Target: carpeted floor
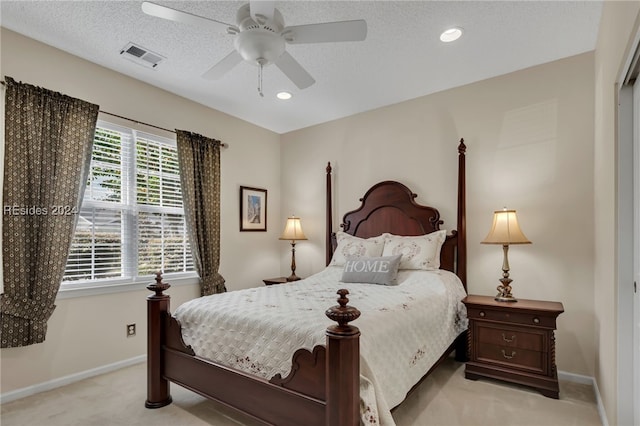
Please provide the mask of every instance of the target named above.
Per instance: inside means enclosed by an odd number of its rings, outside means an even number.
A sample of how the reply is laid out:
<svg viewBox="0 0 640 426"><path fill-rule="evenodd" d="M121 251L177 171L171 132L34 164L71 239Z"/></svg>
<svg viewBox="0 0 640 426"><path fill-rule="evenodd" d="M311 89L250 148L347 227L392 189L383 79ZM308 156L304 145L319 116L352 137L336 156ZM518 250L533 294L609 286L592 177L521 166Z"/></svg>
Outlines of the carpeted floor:
<svg viewBox="0 0 640 426"><path fill-rule="evenodd" d="M179 426L215 425L220 426L254 426L258 423L221 405L205 399L176 385L172 385L173 404L153 411L143 407L146 394L146 364L143 363L2 405L0 416L2 426L160 426L164 425ZM549 399L532 390L503 383L486 380L471 381L464 379L464 365L448 359L408 397L392 414L398 426L451 426L468 425L489 426L516 425L545 426L582 426L601 425L592 386L575 383L560 382L560 400Z"/></svg>

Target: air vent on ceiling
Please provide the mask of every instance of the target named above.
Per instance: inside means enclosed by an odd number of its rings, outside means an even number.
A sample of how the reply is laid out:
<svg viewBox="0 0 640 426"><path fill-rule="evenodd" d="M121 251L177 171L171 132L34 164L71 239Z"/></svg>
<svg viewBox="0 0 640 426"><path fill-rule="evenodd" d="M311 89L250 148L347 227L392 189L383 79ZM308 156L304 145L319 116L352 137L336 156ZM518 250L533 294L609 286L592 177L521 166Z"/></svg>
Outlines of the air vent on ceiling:
<svg viewBox="0 0 640 426"><path fill-rule="evenodd" d="M133 43L129 43L121 49L120 53L123 57L148 68L155 69L160 63L166 59L166 58L139 45Z"/></svg>

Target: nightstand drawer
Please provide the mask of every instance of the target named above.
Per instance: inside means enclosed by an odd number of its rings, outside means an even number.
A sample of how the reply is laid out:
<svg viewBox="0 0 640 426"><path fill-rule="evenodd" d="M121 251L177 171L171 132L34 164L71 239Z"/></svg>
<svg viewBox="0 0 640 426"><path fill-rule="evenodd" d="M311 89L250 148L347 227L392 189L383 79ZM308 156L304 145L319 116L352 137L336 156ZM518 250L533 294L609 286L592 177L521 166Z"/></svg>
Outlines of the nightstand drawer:
<svg viewBox="0 0 640 426"><path fill-rule="evenodd" d="M543 352L529 350L485 343L479 343L478 348L477 361L495 363L507 366L525 369L541 374L546 374L546 360Z"/></svg>
<svg viewBox="0 0 640 426"><path fill-rule="evenodd" d="M537 314L532 314L521 312L505 310L498 310L486 309L475 307L471 307L467 309L469 318L511 323L552 328L555 329L555 317L544 316Z"/></svg>
<svg viewBox="0 0 640 426"><path fill-rule="evenodd" d="M536 332L534 328L530 332L515 328L502 325L494 325L490 323L476 322L476 330L479 343L487 343L512 348L517 348L535 351L544 351L544 340L547 336L542 332Z"/></svg>

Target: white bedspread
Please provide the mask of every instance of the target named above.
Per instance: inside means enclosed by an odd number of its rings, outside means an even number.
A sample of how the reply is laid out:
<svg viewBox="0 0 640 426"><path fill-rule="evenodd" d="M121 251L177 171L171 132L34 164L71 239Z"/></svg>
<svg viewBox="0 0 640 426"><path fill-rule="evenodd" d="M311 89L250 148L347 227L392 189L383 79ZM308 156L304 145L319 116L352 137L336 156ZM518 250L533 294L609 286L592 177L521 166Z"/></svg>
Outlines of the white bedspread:
<svg viewBox="0 0 640 426"><path fill-rule="evenodd" d="M444 270L432 271L399 271L397 287L371 284L354 284L339 282L343 267L328 267L322 271L306 279L291 283L236 291L195 299L180 306L173 315L181 322L184 341L200 356L237 369L268 379L278 373L286 377L290 371L292 356L297 349L304 348L311 350L315 345L325 345L325 328L333 323L324 315L325 309L337 304L336 291L341 288L349 289L349 305L354 306L363 313L353 324L361 330L361 411L363 424L394 425L389 409L400 403L414 384L426 373L460 332L466 329L466 311L461 301L465 294L463 287L457 276Z"/></svg>

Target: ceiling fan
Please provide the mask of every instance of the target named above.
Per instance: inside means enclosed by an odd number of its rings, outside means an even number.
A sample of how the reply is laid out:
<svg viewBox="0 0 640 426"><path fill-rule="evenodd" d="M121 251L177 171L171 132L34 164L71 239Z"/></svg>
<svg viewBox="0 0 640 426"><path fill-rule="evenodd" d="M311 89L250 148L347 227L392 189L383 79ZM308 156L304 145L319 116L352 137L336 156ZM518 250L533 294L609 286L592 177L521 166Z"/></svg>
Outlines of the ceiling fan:
<svg viewBox="0 0 640 426"><path fill-rule="evenodd" d="M235 25L174 9L146 1L142 3L142 11L149 15L169 20L205 27L214 28L234 37L235 49L202 75L207 79L219 79L243 60L257 65L259 69L258 91L262 97L262 68L270 64L274 64L300 89L304 89L315 83L314 79L286 50L286 43L295 44L354 41L361 41L366 38L367 25L365 20L353 20L302 25L285 27L283 17L272 1L253 0L238 9Z"/></svg>

